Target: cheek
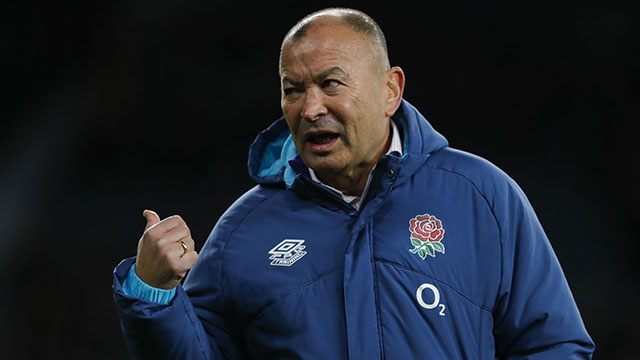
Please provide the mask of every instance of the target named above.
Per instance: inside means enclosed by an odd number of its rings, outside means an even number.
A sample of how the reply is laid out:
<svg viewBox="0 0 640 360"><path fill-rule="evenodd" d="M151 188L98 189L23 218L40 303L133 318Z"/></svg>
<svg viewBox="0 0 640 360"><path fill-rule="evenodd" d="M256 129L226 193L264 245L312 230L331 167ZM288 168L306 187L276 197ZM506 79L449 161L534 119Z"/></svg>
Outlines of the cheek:
<svg viewBox="0 0 640 360"><path fill-rule="evenodd" d="M362 111L366 111L366 104L364 100L368 94L365 94L360 91L356 92L355 91L347 94L342 102L344 110L350 113L361 113Z"/></svg>
<svg viewBox="0 0 640 360"><path fill-rule="evenodd" d="M360 94L351 93L338 99L334 108L337 116L344 125L345 129L349 132L362 133L363 129L361 127L362 120L366 115L368 110L363 102L362 102Z"/></svg>

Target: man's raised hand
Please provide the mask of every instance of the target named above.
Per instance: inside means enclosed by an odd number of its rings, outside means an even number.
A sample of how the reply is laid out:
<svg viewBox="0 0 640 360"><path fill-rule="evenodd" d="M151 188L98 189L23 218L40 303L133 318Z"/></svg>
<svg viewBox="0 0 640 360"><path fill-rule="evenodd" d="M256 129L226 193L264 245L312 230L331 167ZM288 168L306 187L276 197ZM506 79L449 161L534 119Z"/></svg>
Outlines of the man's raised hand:
<svg viewBox="0 0 640 360"><path fill-rule="evenodd" d="M138 244L136 266L135 270L138 277L145 283L153 287L164 289L172 289L178 285L189 269L194 266L198 259L198 255L189 229L183 219L176 215L161 220L155 211L145 210L143 214L147 220L145 230Z"/></svg>

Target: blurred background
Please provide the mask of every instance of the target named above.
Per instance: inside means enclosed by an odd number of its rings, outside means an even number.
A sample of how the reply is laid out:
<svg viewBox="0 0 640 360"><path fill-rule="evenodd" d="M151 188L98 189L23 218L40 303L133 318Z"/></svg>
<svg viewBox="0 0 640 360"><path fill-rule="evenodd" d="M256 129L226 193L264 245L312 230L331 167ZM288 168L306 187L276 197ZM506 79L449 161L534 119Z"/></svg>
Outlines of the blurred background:
<svg viewBox="0 0 640 360"><path fill-rule="evenodd" d="M638 102L639 28L633 11L615 3L514 1L472 2L349 2L295 1L257 4L235 1L162 1L136 0L104 2L78 1L23 1L4 4L0 13L0 121L0 359L128 359L111 295L112 269L123 258L133 256L145 223L141 210L151 208L164 217L178 213L187 221L200 248L220 214L239 196L254 185L246 171L247 151L256 134L280 116L277 64L281 38L303 15L328 6L347 6L363 10L376 19L386 33L391 63L402 67L407 77L405 95L455 147L483 156L510 174L527 193L559 257L588 329L596 344L596 359L628 359L637 354L640 293L637 262L640 216L640 180L638 169Z"/></svg>

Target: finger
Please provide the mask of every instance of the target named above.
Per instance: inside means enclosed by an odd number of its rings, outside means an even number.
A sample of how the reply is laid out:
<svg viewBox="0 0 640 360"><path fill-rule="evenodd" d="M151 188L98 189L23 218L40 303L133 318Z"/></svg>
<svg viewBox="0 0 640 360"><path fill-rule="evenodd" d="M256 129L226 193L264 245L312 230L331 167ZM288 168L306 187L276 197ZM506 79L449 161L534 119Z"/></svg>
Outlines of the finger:
<svg viewBox="0 0 640 360"><path fill-rule="evenodd" d="M183 271L187 271L191 269L197 262L199 257L198 253L195 251L190 251L186 253L180 258L180 259L178 263L179 270Z"/></svg>
<svg viewBox="0 0 640 360"><path fill-rule="evenodd" d="M191 236L186 236L174 241L166 241L166 239L162 239L161 242L161 246L165 247L168 249L175 246L175 244L179 244L181 249L183 249L183 252L187 252L195 250L195 241L193 240ZM184 248L181 244L183 241L187 248L186 251Z"/></svg>
<svg viewBox="0 0 640 360"><path fill-rule="evenodd" d="M166 245L166 251L168 258L177 259L190 252L195 251L193 238L187 237L175 242ZM185 246L182 245L183 242ZM186 245L186 250L185 248Z"/></svg>
<svg viewBox="0 0 640 360"><path fill-rule="evenodd" d="M192 238L190 237L180 239L177 243L183 251L183 252L180 256L192 251L195 251L194 242ZM184 242L184 247L183 245Z"/></svg>
<svg viewBox="0 0 640 360"><path fill-rule="evenodd" d="M195 249L195 242L191 236L189 236L184 238L180 239L183 241L184 241L190 251L196 250Z"/></svg>
<svg viewBox="0 0 640 360"><path fill-rule="evenodd" d="M166 233L161 236L163 237L159 240L160 244L165 244L177 242L191 236L190 229L185 225L178 225Z"/></svg>
<svg viewBox="0 0 640 360"><path fill-rule="evenodd" d="M160 222L160 219L157 213L151 210L144 210L142 215L146 218L147 222L144 230L145 232L151 227Z"/></svg>
<svg viewBox="0 0 640 360"><path fill-rule="evenodd" d="M189 251L185 252L185 251L181 243L178 241L179 242L174 242L169 245L166 249L166 255L168 259L175 264L177 263L182 256L186 253L191 252Z"/></svg>
<svg viewBox="0 0 640 360"><path fill-rule="evenodd" d="M152 230L156 236L159 236L166 233L170 231L174 228L181 225L187 226L185 222L179 215L174 215L164 219L158 223L154 225Z"/></svg>

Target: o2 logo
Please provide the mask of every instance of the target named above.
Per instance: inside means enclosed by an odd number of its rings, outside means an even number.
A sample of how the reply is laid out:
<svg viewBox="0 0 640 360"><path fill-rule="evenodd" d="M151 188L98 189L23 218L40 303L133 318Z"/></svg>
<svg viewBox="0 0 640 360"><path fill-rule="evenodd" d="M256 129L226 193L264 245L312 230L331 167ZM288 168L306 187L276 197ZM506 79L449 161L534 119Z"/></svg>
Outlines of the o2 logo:
<svg viewBox="0 0 640 360"><path fill-rule="evenodd" d="M424 308L429 310L434 309L440 307L439 316L445 316L445 305L440 303L440 294L438 289L432 284L424 283L417 288L416 294L416 298L420 306ZM426 303L423 298L423 293L426 289L430 290L433 294L433 301L430 303Z"/></svg>

